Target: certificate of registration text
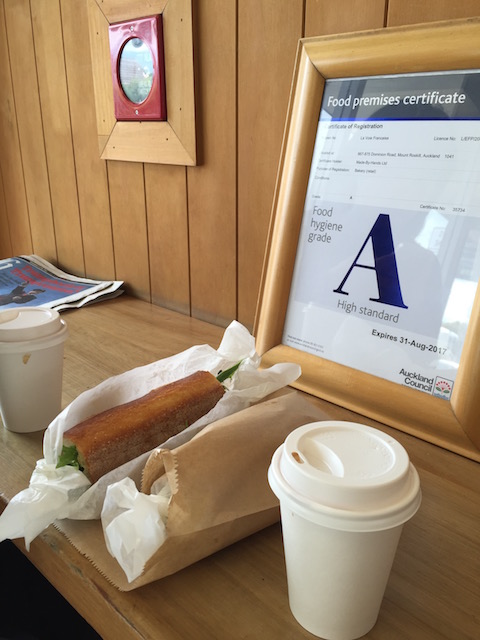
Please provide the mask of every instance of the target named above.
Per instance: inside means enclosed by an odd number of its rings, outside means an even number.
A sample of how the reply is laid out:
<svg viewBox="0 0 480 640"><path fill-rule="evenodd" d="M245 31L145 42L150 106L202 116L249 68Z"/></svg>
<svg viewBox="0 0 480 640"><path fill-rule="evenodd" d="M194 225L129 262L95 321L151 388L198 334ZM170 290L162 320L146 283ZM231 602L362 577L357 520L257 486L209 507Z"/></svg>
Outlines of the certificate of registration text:
<svg viewBox="0 0 480 640"><path fill-rule="evenodd" d="M435 396L450 399L480 274L480 72L467 71L331 80L326 82L310 173L282 342L298 349Z"/></svg>

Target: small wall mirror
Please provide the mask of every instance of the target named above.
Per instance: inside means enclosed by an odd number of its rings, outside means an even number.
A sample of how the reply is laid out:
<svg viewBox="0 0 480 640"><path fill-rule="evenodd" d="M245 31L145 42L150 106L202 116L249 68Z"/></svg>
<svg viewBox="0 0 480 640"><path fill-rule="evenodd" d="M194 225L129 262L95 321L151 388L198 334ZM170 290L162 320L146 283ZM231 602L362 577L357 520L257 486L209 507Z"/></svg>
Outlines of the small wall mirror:
<svg viewBox="0 0 480 640"><path fill-rule="evenodd" d="M88 0L88 11L90 44L99 152L102 159L186 166L197 165L193 44L193 21L192 0ZM153 77L149 93L142 102L137 102L145 93L128 97L126 71L122 73L122 85L119 78L120 54L124 53L126 62L130 48L135 49L134 43L127 44L136 37L148 46L153 60ZM149 15L145 18L140 17L144 12Z"/></svg>
<svg viewBox="0 0 480 640"><path fill-rule="evenodd" d="M143 40L139 38L131 38L124 46L120 54L119 67L119 76L120 84L127 98L136 104L140 104L146 100L150 93L153 85L154 63L153 57L149 48Z"/></svg>
<svg viewBox="0 0 480 640"><path fill-rule="evenodd" d="M163 36L163 19L161 14L158 15L115 23L109 26L109 37L113 90L115 117L117 121L134 120L142 121L147 120L165 121L167 116L166 109L166 93Z"/></svg>

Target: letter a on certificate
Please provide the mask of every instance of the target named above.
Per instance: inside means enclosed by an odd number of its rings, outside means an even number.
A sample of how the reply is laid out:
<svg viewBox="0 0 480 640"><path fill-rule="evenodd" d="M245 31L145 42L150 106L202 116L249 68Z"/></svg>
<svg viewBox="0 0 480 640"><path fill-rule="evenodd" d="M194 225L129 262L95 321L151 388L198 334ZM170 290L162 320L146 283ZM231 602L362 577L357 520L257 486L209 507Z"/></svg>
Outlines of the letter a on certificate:
<svg viewBox="0 0 480 640"><path fill-rule="evenodd" d="M408 308L403 301L398 274L397 266L389 215L380 213L356 257L338 288L333 292L349 295L342 289L354 268L370 269L375 271L378 285L378 297L369 300L401 308ZM374 266L362 264L358 261L369 240L371 240L374 258Z"/></svg>

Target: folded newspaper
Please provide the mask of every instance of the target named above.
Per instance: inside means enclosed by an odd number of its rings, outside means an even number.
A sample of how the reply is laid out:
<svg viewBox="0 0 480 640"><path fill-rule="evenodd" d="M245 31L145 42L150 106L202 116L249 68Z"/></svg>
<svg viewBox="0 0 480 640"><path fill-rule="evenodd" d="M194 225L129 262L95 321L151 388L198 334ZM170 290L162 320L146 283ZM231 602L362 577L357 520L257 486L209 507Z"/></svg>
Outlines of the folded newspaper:
<svg viewBox="0 0 480 640"><path fill-rule="evenodd" d="M97 300L115 297L123 292L121 288L123 281L100 281L75 276L62 271L46 260L36 255L23 255L16 257L0 260L0 310L22 306L39 306L51 308L60 311L64 309L81 307Z"/></svg>

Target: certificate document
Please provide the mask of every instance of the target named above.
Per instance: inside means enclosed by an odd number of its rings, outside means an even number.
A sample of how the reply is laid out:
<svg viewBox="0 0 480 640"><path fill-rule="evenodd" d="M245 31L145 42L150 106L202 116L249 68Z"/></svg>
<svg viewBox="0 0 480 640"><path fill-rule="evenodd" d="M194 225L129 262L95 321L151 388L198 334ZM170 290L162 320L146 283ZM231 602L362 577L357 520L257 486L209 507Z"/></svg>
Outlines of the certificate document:
<svg viewBox="0 0 480 640"><path fill-rule="evenodd" d="M480 70L331 80L326 81L310 172L282 343L318 356L448 400L451 395L480 274Z"/></svg>

